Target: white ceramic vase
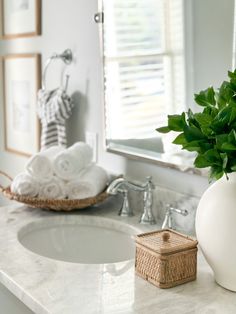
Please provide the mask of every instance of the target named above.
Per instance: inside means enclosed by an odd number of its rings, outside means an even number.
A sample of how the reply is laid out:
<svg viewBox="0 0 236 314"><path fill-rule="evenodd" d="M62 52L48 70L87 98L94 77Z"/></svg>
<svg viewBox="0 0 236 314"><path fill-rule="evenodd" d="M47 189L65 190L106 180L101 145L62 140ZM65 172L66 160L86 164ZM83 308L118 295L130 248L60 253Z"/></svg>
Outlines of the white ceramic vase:
<svg viewBox="0 0 236 314"><path fill-rule="evenodd" d="M200 246L207 261L211 267L214 273L216 282L223 287L236 292L236 173L229 174L229 180L227 180L225 176L211 185L202 196L197 209L196 218L196 232L198 241Z"/></svg>

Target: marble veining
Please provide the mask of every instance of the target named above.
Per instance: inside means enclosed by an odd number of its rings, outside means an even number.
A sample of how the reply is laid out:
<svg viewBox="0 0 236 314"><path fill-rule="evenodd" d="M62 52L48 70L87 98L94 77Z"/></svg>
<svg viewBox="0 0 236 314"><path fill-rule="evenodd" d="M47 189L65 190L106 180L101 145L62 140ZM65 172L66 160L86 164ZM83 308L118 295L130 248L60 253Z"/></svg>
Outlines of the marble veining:
<svg viewBox="0 0 236 314"><path fill-rule="evenodd" d="M199 314L228 314L236 312L236 294L222 288L215 283L213 275L209 267L206 263L201 253L198 254L198 275L196 281L165 290L160 289L134 275L134 260L110 264L79 264L59 261L40 256L24 248L17 239L17 233L23 226L45 217L53 217L59 221L65 219L65 214L46 211L29 208L19 205L1 207L0 222L0 243L1 247L0 266L0 280L7 288L36 313L41 314L146 314L154 313L165 314ZM71 220L75 216L83 214L101 216L115 219L130 224L143 231L158 229L160 225L151 226L139 226L137 216L125 218L117 216L118 206L108 199L104 204L76 212L66 214Z"/></svg>

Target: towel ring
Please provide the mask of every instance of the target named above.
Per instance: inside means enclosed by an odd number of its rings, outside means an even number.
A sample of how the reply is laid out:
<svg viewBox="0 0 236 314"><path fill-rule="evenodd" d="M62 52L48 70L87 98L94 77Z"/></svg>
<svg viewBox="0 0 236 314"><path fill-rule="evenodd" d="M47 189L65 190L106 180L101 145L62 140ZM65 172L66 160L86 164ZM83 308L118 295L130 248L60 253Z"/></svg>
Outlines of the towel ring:
<svg viewBox="0 0 236 314"><path fill-rule="evenodd" d="M45 64L44 71L43 69L42 84L42 89L45 90L46 88L46 75L48 68L52 61L56 59L60 59L67 65L71 64L71 63L73 59L73 55L71 49L66 49L63 53L59 54L55 53L49 58L47 60ZM67 73L66 78L65 91L67 90L69 78L70 77Z"/></svg>

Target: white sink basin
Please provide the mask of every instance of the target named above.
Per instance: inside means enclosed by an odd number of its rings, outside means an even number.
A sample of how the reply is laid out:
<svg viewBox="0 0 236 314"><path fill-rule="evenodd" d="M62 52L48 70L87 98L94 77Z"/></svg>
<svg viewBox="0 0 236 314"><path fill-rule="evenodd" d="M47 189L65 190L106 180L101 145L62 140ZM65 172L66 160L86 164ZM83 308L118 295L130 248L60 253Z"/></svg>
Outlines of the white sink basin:
<svg viewBox="0 0 236 314"><path fill-rule="evenodd" d="M19 231L18 236L19 241L24 247L37 254L58 260L77 263L91 264L112 263L133 259L135 254L135 244L132 236L141 232L140 230L115 220L100 217L90 216L83 216L69 215L67 216L58 216L45 218L29 224L25 226Z"/></svg>

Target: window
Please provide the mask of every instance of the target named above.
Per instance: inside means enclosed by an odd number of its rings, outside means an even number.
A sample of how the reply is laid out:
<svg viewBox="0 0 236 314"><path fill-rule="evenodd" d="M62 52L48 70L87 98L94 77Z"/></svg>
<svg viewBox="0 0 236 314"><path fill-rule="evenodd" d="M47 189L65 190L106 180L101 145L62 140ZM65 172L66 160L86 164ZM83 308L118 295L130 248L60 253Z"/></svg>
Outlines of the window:
<svg viewBox="0 0 236 314"><path fill-rule="evenodd" d="M105 86L106 120L106 136L107 140L152 138L159 136L155 130L158 126L162 126L166 121L167 114L183 111L185 102L185 68L183 0L104 0L104 64Z"/></svg>

